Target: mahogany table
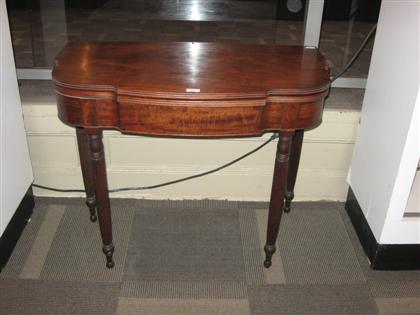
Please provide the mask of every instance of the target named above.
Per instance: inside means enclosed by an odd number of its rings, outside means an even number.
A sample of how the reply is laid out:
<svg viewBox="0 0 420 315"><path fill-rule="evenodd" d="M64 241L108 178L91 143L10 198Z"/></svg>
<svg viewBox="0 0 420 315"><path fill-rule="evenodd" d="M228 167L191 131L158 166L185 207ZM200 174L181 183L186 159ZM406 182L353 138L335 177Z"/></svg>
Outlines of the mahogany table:
<svg viewBox="0 0 420 315"><path fill-rule="evenodd" d="M62 122L76 128L82 171L91 221L95 221L98 216L107 268L114 267L111 215L102 137L102 129L117 129L123 133L170 137L199 137L203 138L257 136L267 132L279 132L270 202L264 266L270 268L283 209L287 212L290 208L298 167L304 130L316 127L321 123L324 100L330 87L329 70L326 61L317 49L294 46L279 46L212 43L146 43L124 42L85 42L68 44L56 58L53 75L57 96L58 115Z"/></svg>

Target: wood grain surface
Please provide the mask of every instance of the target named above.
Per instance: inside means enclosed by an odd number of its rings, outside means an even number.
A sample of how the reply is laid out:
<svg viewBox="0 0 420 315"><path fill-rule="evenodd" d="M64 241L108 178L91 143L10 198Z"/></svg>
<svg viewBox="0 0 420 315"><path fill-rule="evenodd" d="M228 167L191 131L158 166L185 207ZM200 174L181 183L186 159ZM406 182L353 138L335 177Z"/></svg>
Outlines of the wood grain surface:
<svg viewBox="0 0 420 315"><path fill-rule="evenodd" d="M70 126L112 128L125 132L152 135L212 137L258 135L268 131L312 128L320 124L324 99L329 89L329 71L326 61L317 49L294 46L275 46L213 43L159 43L88 42L68 44L57 57L53 73L53 77L58 94L59 118Z"/></svg>

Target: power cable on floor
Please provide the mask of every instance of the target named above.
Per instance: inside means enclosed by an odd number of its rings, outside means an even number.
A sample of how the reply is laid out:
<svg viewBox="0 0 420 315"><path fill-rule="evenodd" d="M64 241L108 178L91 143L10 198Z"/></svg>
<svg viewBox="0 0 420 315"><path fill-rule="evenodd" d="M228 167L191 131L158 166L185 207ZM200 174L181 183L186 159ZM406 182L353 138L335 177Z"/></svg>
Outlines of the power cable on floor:
<svg viewBox="0 0 420 315"><path fill-rule="evenodd" d="M277 133L273 133L271 137L263 143L257 147L241 156L223 165L205 172L170 181L164 182L164 183L146 186L131 187L111 189L110 188L109 193L125 191L142 190L153 189L162 187L174 184L193 179L207 175L217 172L234 164L253 154L261 149L273 140L279 137ZM59 192L85 192L85 190L77 189L60 189L36 184L31 185L38 188Z"/></svg>

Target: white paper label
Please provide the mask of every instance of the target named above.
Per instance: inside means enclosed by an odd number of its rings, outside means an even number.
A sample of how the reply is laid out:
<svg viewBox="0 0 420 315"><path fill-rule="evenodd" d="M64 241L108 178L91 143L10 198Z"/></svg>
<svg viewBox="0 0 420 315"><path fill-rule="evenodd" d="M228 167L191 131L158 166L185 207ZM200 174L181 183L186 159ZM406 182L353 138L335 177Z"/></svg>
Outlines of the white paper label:
<svg viewBox="0 0 420 315"><path fill-rule="evenodd" d="M186 92L197 93L201 92L200 91L200 89L192 88L186 88Z"/></svg>

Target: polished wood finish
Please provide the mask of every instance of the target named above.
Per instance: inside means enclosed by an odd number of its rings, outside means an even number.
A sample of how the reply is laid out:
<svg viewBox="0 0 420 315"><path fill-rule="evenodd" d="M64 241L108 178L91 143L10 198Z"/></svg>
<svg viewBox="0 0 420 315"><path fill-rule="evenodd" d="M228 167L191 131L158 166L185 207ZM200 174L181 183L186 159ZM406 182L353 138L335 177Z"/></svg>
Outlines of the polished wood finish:
<svg viewBox="0 0 420 315"><path fill-rule="evenodd" d="M318 50L291 46L269 46L208 43L73 43L65 47L58 57L53 72L53 76L58 95L58 109L60 119L71 126L113 128L124 132L153 135L210 137L256 135L269 131L277 131L283 129L312 128L320 123L324 100L329 86L329 73L326 62Z"/></svg>
<svg viewBox="0 0 420 315"><path fill-rule="evenodd" d="M285 190L286 190L287 177L289 166L289 161L291 144L293 133L289 131L279 132L279 137L276 154L272 186L269 209L267 233L266 243L264 249L266 256L264 263L265 268L271 267L271 258L276 250L276 246L275 245L279 229L280 222L283 211Z"/></svg>
<svg viewBox="0 0 420 315"><path fill-rule="evenodd" d="M97 221L96 209L95 188L93 175L92 171L90 153L88 136L84 128L77 127L76 131L79 153L80 160L83 179L86 195L86 205L88 206L90 213L90 219L93 223Z"/></svg>
<svg viewBox="0 0 420 315"><path fill-rule="evenodd" d="M142 43L120 42L86 42L68 44L57 57L53 73L57 96L58 116L66 124L77 128L83 174L88 199L93 197L91 183L93 179L99 221L108 267L113 266L112 255L113 251L111 221L102 138L102 129L117 129L124 133L175 137L218 137L257 136L267 132L279 132L280 137L275 165L268 224L265 266L270 266L286 192L293 191L300 151L294 148L299 143L292 140L296 129L303 135L303 130L313 128L321 123L324 99L329 89L329 71L326 61L317 49L292 46L251 45L212 43ZM296 162L289 166L287 161L291 145ZM87 142L90 146L87 155L83 148ZM288 170L293 178L286 179ZM89 156L91 163L84 163ZM92 175L88 174L90 165Z"/></svg>
<svg viewBox="0 0 420 315"><path fill-rule="evenodd" d="M103 251L106 256L107 261L106 266L111 269L114 265L113 257L114 247L112 243L112 231L111 214L106 171L103 143L102 142L102 129L86 129L89 140L90 155L92 166L93 180L94 178L95 193L98 210L99 223L103 244Z"/></svg>
<svg viewBox="0 0 420 315"><path fill-rule="evenodd" d="M304 132L303 130L296 130L292 140L291 154L290 159L288 175L287 180L287 186L285 194L284 212L289 213L291 208L291 203L294 197L294 189L296 181L297 175L300 159L302 146L303 142Z"/></svg>

